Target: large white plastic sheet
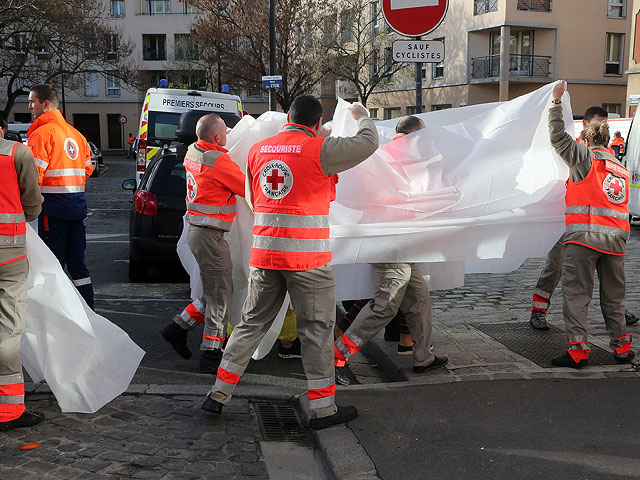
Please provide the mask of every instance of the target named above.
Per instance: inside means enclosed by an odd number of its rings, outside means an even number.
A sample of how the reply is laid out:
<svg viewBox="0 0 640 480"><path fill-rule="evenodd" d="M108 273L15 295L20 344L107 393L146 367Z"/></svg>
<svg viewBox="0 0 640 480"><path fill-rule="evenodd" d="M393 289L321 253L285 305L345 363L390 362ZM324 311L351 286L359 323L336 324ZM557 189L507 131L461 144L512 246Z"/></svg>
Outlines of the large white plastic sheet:
<svg viewBox="0 0 640 480"><path fill-rule="evenodd" d="M337 285L337 299L372 298L374 289L371 262L411 262L419 264L432 290L463 286L465 273L504 273L518 268L526 258L545 256L564 231L564 195L568 169L550 145L547 120L552 83L530 93L508 102L487 104L420 114L427 128L392 143L397 119L377 123L381 146L369 159L354 168L340 174L336 199L330 209L332 263ZM245 203L239 201L237 220L228 236L234 264L234 304L231 323L237 323L245 296L251 238L252 215ZM283 113L268 112L256 120L247 116L232 130L228 138L230 157L245 171L249 149L254 143L277 133L287 120ZM347 101L339 100L331 127L333 136L351 136L357 132L357 122L351 117ZM574 136L571 110L566 93L563 110L567 131ZM274 339L281 326L281 317L272 328L269 339ZM262 352L268 351L274 341L266 339L261 346Z"/></svg>
<svg viewBox="0 0 640 480"><path fill-rule="evenodd" d="M27 249L29 261L28 294L26 326L21 341L21 358L24 366L34 382L46 381L63 412L93 413L125 391L132 379L145 352L133 342L123 330L91 310L63 271L57 259L32 228L27 226Z"/></svg>

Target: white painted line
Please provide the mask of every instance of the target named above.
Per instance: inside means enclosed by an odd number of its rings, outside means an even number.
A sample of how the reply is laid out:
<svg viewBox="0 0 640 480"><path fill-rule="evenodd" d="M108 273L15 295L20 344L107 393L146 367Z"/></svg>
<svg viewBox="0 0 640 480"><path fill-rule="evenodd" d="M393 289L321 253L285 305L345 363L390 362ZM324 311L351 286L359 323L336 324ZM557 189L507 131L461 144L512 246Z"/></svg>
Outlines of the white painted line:
<svg viewBox="0 0 640 480"><path fill-rule="evenodd" d="M136 313L125 311L116 311L97 308L95 311L101 313L121 314L128 315L138 316L149 317L154 317L157 315L144 314L140 313Z"/></svg>
<svg viewBox="0 0 640 480"><path fill-rule="evenodd" d="M124 243L128 244L130 242L127 240L119 240L121 241L114 240L108 241L110 240L103 240L105 241L97 240L87 240L87 243Z"/></svg>
<svg viewBox="0 0 640 480"><path fill-rule="evenodd" d="M96 234L87 234L85 238L93 240L95 239L108 238L126 236L130 235L127 233L105 234L103 233L98 233Z"/></svg>

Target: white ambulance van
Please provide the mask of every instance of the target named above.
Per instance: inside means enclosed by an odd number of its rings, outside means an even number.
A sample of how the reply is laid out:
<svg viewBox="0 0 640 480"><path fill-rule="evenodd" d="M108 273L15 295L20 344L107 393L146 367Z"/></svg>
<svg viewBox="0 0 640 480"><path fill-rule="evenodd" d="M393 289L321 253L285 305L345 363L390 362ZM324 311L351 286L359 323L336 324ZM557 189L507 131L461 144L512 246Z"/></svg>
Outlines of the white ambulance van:
<svg viewBox="0 0 640 480"><path fill-rule="evenodd" d="M628 136L623 136L626 140L625 153L623 159L623 163L630 173L628 210L635 217L640 216L640 122L635 116L631 125Z"/></svg>
<svg viewBox="0 0 640 480"><path fill-rule="evenodd" d="M170 147L178 142L175 135L180 115L185 112L191 110L209 111L220 115L228 127L232 128L240 119L242 115L242 108L240 96L204 91L163 88L150 88L146 93L140 117L140 124L137 139L136 168L136 185L138 185L150 161L163 146Z"/></svg>

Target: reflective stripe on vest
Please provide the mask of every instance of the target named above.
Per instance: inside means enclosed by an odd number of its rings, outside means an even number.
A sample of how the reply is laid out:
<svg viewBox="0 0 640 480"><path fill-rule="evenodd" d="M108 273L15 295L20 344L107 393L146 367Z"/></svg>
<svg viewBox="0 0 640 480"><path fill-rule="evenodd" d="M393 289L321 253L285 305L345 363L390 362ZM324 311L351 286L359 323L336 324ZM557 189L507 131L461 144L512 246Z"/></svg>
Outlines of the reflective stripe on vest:
<svg viewBox="0 0 640 480"><path fill-rule="evenodd" d="M0 144L0 176L3 180L3 187L0 193L0 247L7 247L20 246L25 244L26 236L26 221L20 197L20 188L18 179L18 175L15 168L15 162L14 153L19 144L10 141L2 140Z"/></svg>
<svg viewBox="0 0 640 480"><path fill-rule="evenodd" d="M85 169L67 168L63 169L47 169L44 174L44 178L51 177L65 177L80 176L85 177Z"/></svg>
<svg viewBox="0 0 640 480"><path fill-rule="evenodd" d="M227 231L229 231L232 225L232 222L227 222L218 218L212 217L195 215L187 213L186 218L187 223L198 226L217 228Z"/></svg>
<svg viewBox="0 0 640 480"><path fill-rule="evenodd" d="M236 212L236 204L220 206L215 206L202 204L198 204L187 202L186 205L187 210L207 214L230 213Z"/></svg>
<svg viewBox="0 0 640 480"><path fill-rule="evenodd" d="M84 185L72 186L46 186L42 185L40 189L42 193L81 193L85 191Z"/></svg>
<svg viewBox="0 0 640 480"><path fill-rule="evenodd" d="M6 375L0 375L0 422L4 422L13 420L19 417L25 411L24 400L24 381L21 373Z"/></svg>

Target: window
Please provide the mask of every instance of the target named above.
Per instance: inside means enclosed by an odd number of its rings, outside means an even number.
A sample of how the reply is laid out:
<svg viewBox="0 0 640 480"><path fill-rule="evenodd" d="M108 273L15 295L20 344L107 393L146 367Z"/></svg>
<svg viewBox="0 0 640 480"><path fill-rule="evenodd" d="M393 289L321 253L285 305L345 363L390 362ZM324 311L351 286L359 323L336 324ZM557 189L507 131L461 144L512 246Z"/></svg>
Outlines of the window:
<svg viewBox="0 0 640 480"><path fill-rule="evenodd" d="M370 60L371 58L370 67L370 78L372 78L378 76L379 70L379 66L378 51L374 50L371 55Z"/></svg>
<svg viewBox="0 0 640 480"><path fill-rule="evenodd" d="M184 4L184 14L199 14L200 12L199 8L190 4L185 1Z"/></svg>
<svg viewBox="0 0 640 480"><path fill-rule="evenodd" d="M407 106L405 112L406 110L406 115L416 115L417 113L417 108L414 104L414 106Z"/></svg>
<svg viewBox="0 0 640 480"><path fill-rule="evenodd" d="M20 54L25 54L26 38L25 34L18 34L13 37L13 45L15 49L15 53Z"/></svg>
<svg viewBox="0 0 640 480"><path fill-rule="evenodd" d="M106 56L107 60L117 60L118 54L119 39L117 34L109 34L106 39L107 45L107 52Z"/></svg>
<svg viewBox="0 0 640 480"><path fill-rule="evenodd" d="M605 65L605 75L620 75L622 74L624 34L614 33L607 33L606 36Z"/></svg>
<svg viewBox="0 0 640 480"><path fill-rule="evenodd" d="M431 106L431 110L434 111L444 110L452 108L452 104L436 104Z"/></svg>
<svg viewBox="0 0 640 480"><path fill-rule="evenodd" d="M401 109L400 107L392 107L390 108L385 108L384 111L384 119L386 120L396 118L402 116Z"/></svg>
<svg viewBox="0 0 640 480"><path fill-rule="evenodd" d="M372 38L376 36L380 33L379 18L379 13L378 9L379 5L377 1L370 3L370 11L371 33Z"/></svg>
<svg viewBox="0 0 640 480"><path fill-rule="evenodd" d="M171 0L147 0L146 5L147 11L145 12L149 15L154 15L171 14Z"/></svg>
<svg viewBox="0 0 640 480"><path fill-rule="evenodd" d="M340 17L340 23L341 41L346 43L355 41L355 37L353 27L355 20L355 13L353 9L347 9L342 11L342 15Z"/></svg>
<svg viewBox="0 0 640 480"><path fill-rule="evenodd" d="M85 74L85 81L84 96L89 97L98 96L99 93L98 88L98 74L94 72L90 72Z"/></svg>
<svg viewBox="0 0 640 480"><path fill-rule="evenodd" d="M604 103L606 104L602 104L602 108L606 110L609 114L620 114L621 110L621 104L610 104Z"/></svg>
<svg viewBox="0 0 640 480"><path fill-rule="evenodd" d="M142 35L143 39L143 60L151 61L160 60L166 60L166 35Z"/></svg>
<svg viewBox="0 0 640 480"><path fill-rule="evenodd" d="M444 58L441 62L436 64L434 63L432 67L432 77L433 79L440 78L444 78ZM444 45L445 40L444 38L438 38L433 40L437 41L441 41Z"/></svg>
<svg viewBox="0 0 640 480"><path fill-rule="evenodd" d="M517 10L531 11L542 12L551 12L551 8L552 0L518 0L517 6Z"/></svg>
<svg viewBox="0 0 640 480"><path fill-rule="evenodd" d="M107 73L105 79L106 77L106 96L120 96L120 79L116 77L114 73Z"/></svg>
<svg viewBox="0 0 640 480"><path fill-rule="evenodd" d="M193 44L193 36L189 34L174 34L175 60L189 61L190 60L199 60L199 57L197 49Z"/></svg>
<svg viewBox="0 0 640 480"><path fill-rule="evenodd" d="M626 0L608 0L608 9L607 13L608 17L617 18L626 18Z"/></svg>
<svg viewBox="0 0 640 480"><path fill-rule="evenodd" d="M111 12L112 16L117 17L124 17L125 15L125 1L123 0L111 0Z"/></svg>
<svg viewBox="0 0 640 480"><path fill-rule="evenodd" d="M370 110L369 108L370 118L373 119L378 119L378 108L371 108Z"/></svg>
<svg viewBox="0 0 640 480"><path fill-rule="evenodd" d="M474 15L480 15L485 14L489 12L493 12L498 10L498 0L474 0Z"/></svg>
<svg viewBox="0 0 640 480"><path fill-rule="evenodd" d="M385 83L389 83L393 81L393 74L391 73L393 70L393 51L392 47L385 47L385 75L387 75L384 80Z"/></svg>

